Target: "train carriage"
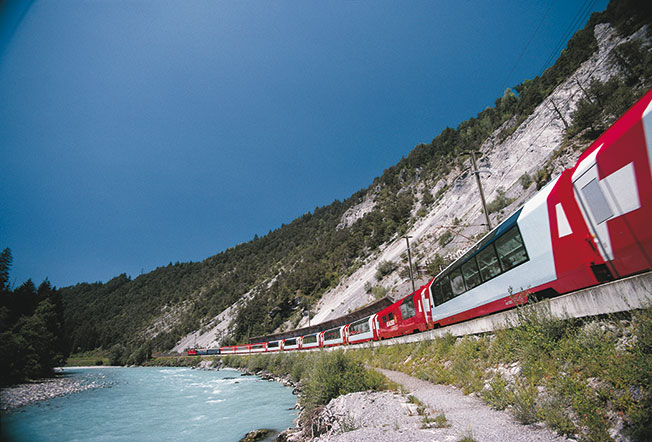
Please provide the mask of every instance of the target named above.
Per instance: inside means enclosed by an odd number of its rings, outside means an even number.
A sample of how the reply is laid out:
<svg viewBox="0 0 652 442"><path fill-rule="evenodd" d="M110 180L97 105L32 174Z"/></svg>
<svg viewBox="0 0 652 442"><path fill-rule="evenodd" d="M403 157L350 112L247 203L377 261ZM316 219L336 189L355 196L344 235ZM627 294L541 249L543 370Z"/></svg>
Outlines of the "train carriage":
<svg viewBox="0 0 652 442"><path fill-rule="evenodd" d="M356 321L346 326L346 339L348 344L354 344L366 342L372 340L377 340L378 336L376 324L376 315L370 315L370 316Z"/></svg>
<svg viewBox="0 0 652 442"><path fill-rule="evenodd" d="M249 354L251 349L251 344L246 344L244 345L239 345L235 347L235 354Z"/></svg>
<svg viewBox="0 0 652 442"><path fill-rule="evenodd" d="M236 346L223 346L225 347L221 347L220 350L221 354L235 354L236 352Z"/></svg>
<svg viewBox="0 0 652 442"><path fill-rule="evenodd" d="M322 339L322 347L329 347L346 344L346 333L347 325L338 327L324 331Z"/></svg>
<svg viewBox="0 0 652 442"><path fill-rule="evenodd" d="M282 351L283 349L283 345L284 341L282 340L279 340L275 341L271 341L267 343L267 347L265 351L270 352Z"/></svg>
<svg viewBox="0 0 652 442"><path fill-rule="evenodd" d="M322 340L323 336L323 332L317 332L319 333L314 333L302 337L300 343L300 349L310 349L317 348L321 347L323 342Z"/></svg>
<svg viewBox="0 0 652 442"><path fill-rule="evenodd" d="M379 312L376 316L375 320L379 339L385 339L427 330L428 328L428 322L424 304L424 298L423 293L426 287L421 287L416 291Z"/></svg>
<svg viewBox="0 0 652 442"><path fill-rule="evenodd" d="M249 352L252 353L259 353L266 352L267 350L267 343L257 343L255 344L251 344L249 347Z"/></svg>
<svg viewBox="0 0 652 442"><path fill-rule="evenodd" d="M300 348L300 337L296 337L298 338L293 338L285 339L283 345L283 349L284 351L297 350Z"/></svg>

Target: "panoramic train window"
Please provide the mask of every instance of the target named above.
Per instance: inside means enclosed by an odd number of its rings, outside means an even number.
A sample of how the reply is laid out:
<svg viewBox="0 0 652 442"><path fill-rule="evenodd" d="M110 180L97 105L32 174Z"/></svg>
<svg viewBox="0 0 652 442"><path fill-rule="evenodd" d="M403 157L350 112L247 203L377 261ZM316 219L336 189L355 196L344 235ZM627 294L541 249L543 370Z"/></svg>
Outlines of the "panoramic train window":
<svg viewBox="0 0 652 442"><path fill-rule="evenodd" d="M306 344L316 343L317 341L317 336L315 335L308 335L303 338L303 343Z"/></svg>
<svg viewBox="0 0 652 442"><path fill-rule="evenodd" d="M450 277L453 295L457 296L465 291L464 281L462 276L461 269L458 267L451 272Z"/></svg>
<svg viewBox="0 0 652 442"><path fill-rule="evenodd" d="M297 344L297 342L296 338L291 338L293 339L289 339L285 340L285 345L288 346L292 346Z"/></svg>
<svg viewBox="0 0 652 442"><path fill-rule="evenodd" d="M497 254L493 245L490 245L477 254L477 261L479 265L480 273L483 281L487 281L492 278L501 273L501 270Z"/></svg>
<svg viewBox="0 0 652 442"><path fill-rule="evenodd" d="M528 260L528 257L519 230L515 225L502 236L496 240L495 244L504 273L505 272Z"/></svg>
<svg viewBox="0 0 652 442"><path fill-rule="evenodd" d="M256 345L252 345L251 349L253 350L256 349L262 349L263 347L263 345L261 344L254 344Z"/></svg>
<svg viewBox="0 0 652 442"><path fill-rule="evenodd" d="M474 257L462 265L462 271L466 285L467 289L469 290L475 287L481 283L480 275L476 261Z"/></svg>
<svg viewBox="0 0 652 442"><path fill-rule="evenodd" d="M331 330L325 332L324 335L324 340L340 339L341 337L339 328Z"/></svg>
<svg viewBox="0 0 652 442"><path fill-rule="evenodd" d="M413 296L409 296L400 304L401 314L403 319L407 319L415 316L416 314L416 310L414 306Z"/></svg>
<svg viewBox="0 0 652 442"><path fill-rule="evenodd" d="M364 319L358 321L351 324L349 328L349 331L351 335L357 334L364 333L368 332L370 330L369 325L368 318L364 318Z"/></svg>
<svg viewBox="0 0 652 442"><path fill-rule="evenodd" d="M444 302L442 296L441 289L439 281L432 283L430 289L432 294L432 298L435 306L438 305L442 304Z"/></svg>
<svg viewBox="0 0 652 442"><path fill-rule="evenodd" d="M448 275L441 280L441 286L442 302L446 302L454 297L449 280L449 279Z"/></svg>
<svg viewBox="0 0 652 442"><path fill-rule="evenodd" d="M277 341L273 342L269 342L268 344L268 348L275 348L279 346L279 342Z"/></svg>

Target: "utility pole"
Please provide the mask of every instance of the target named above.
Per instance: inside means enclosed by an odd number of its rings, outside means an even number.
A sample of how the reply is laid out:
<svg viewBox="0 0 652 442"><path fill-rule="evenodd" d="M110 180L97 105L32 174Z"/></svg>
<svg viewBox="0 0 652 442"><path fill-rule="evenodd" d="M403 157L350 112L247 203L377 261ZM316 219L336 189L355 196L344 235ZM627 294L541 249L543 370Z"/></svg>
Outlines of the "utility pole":
<svg viewBox="0 0 652 442"><path fill-rule="evenodd" d="M407 243L407 249L409 264L409 273L411 281L412 286L412 290L414 293L415 289L415 286L413 274L412 269L411 254L409 242L409 238L411 238L411 236L407 235L402 238L405 238Z"/></svg>
<svg viewBox="0 0 652 442"><path fill-rule="evenodd" d="M492 230L492 227L488 211L486 205L485 197L481 183L480 177L480 173L483 171L478 170L476 163L475 154L474 150L469 152L470 156L472 165L472 173L475 175L477 184L479 189L480 195L488 231Z"/></svg>

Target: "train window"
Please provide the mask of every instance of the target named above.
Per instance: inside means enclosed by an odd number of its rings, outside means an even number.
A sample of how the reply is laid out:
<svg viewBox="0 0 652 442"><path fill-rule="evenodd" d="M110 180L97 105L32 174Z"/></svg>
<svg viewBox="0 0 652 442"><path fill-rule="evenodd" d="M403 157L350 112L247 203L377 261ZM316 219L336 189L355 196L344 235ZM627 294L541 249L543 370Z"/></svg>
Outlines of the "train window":
<svg viewBox="0 0 652 442"><path fill-rule="evenodd" d="M593 179L586 185L582 189L583 194L587 201L587 202L596 224L600 224L609 219L613 216L613 212L609 206L600 186L597 179Z"/></svg>
<svg viewBox="0 0 652 442"><path fill-rule="evenodd" d="M490 245L477 254L477 261L479 265L480 273L483 281L487 281L491 279L501 273L501 270L497 254L493 245Z"/></svg>
<svg viewBox="0 0 652 442"><path fill-rule="evenodd" d="M395 318L394 317L393 313L389 313L388 316L388 320L391 321Z"/></svg>
<svg viewBox="0 0 652 442"><path fill-rule="evenodd" d="M254 344L256 345L252 345L251 349L253 350L254 349L259 349L263 348L263 345L261 344Z"/></svg>
<svg viewBox="0 0 652 442"><path fill-rule="evenodd" d="M368 331L370 330L369 325L369 318L365 318L363 319L355 322L350 325L349 329L349 333L352 335L369 332Z"/></svg>
<svg viewBox="0 0 652 442"><path fill-rule="evenodd" d="M288 346L293 346L297 344L297 339L295 338L291 338L293 339L289 339L285 340L285 345Z"/></svg>
<svg viewBox="0 0 652 442"><path fill-rule="evenodd" d="M401 302L400 308L401 310L401 314L403 319L407 319L416 316L416 310L414 304L413 296L411 295Z"/></svg>
<svg viewBox="0 0 652 442"><path fill-rule="evenodd" d="M450 277L453 295L457 296L465 291L464 281L462 276L461 269L458 267L451 272Z"/></svg>
<svg viewBox="0 0 652 442"><path fill-rule="evenodd" d="M335 329L329 330L324 333L324 340L327 340L340 339L341 337L339 328Z"/></svg>
<svg viewBox="0 0 652 442"><path fill-rule="evenodd" d="M496 240L495 244L502 267L503 271L507 271L528 260L527 253L524 246L523 241L517 226L514 226L502 236Z"/></svg>
<svg viewBox="0 0 652 442"><path fill-rule="evenodd" d="M313 334L313 335L304 336L303 340L303 344L307 344L316 343L317 341L317 336Z"/></svg>
<svg viewBox="0 0 652 442"><path fill-rule="evenodd" d="M269 342L268 344L268 348L275 348L279 347L279 342L277 341L273 342Z"/></svg>
<svg viewBox="0 0 652 442"><path fill-rule="evenodd" d="M447 301L453 298L453 293L451 289L451 286L448 275L441 280L441 285L442 303Z"/></svg>
<svg viewBox="0 0 652 442"><path fill-rule="evenodd" d="M471 258L471 259L462 265L462 271L467 288L469 290L475 287L481 283L480 275L477 264L475 258Z"/></svg>
<svg viewBox="0 0 652 442"><path fill-rule="evenodd" d="M439 305L443 303L444 301L442 295L442 293L439 281L433 283L430 287L433 299L435 305Z"/></svg>
<svg viewBox="0 0 652 442"><path fill-rule="evenodd" d="M386 315L382 317L382 322L385 323L387 322L387 317Z"/></svg>

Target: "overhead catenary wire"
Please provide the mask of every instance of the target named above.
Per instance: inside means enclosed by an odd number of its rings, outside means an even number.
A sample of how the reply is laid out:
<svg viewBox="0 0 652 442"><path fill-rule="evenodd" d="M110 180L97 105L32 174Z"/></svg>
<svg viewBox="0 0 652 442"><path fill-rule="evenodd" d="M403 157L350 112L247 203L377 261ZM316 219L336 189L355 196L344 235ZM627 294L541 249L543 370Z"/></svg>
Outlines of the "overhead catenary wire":
<svg viewBox="0 0 652 442"><path fill-rule="evenodd" d="M530 45L541 28L551 9L554 4L555 0L551 0L551 1L546 11L542 16L541 20L523 49L517 58L505 80L504 84L506 89L509 84L509 80L519 64L522 58L528 50Z"/></svg>
<svg viewBox="0 0 652 442"><path fill-rule="evenodd" d="M584 4L582 5L562 36L539 70L540 73L543 73L553 61L558 57L562 47L569 41L572 35L576 32L580 25L586 21L589 13L594 7L597 0L585 0Z"/></svg>

